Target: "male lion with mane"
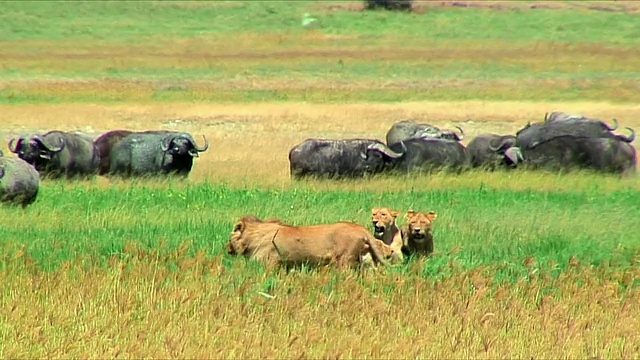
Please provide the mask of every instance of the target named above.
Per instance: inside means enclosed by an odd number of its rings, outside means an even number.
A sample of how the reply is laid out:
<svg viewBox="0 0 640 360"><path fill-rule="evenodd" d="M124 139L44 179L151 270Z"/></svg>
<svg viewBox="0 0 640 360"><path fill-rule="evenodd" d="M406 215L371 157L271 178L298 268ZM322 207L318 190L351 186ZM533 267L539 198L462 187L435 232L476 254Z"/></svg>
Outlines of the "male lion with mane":
<svg viewBox="0 0 640 360"><path fill-rule="evenodd" d="M422 212L417 212L409 209L406 214L407 222L402 228L403 247L408 254L415 253L422 255L430 255L434 251L433 237L431 230L432 224L437 216L434 210L426 213Z"/></svg>
<svg viewBox="0 0 640 360"><path fill-rule="evenodd" d="M364 256L369 255L376 263L387 264L386 258L392 255L392 249L376 238L364 227L358 224L347 222L301 226L292 226L275 219L267 220L262 220L252 215L246 215L239 219L231 233L227 248L229 254L236 254L266 262L270 266L281 264L288 266L307 264L319 266L333 264L339 267L352 267L362 262Z"/></svg>

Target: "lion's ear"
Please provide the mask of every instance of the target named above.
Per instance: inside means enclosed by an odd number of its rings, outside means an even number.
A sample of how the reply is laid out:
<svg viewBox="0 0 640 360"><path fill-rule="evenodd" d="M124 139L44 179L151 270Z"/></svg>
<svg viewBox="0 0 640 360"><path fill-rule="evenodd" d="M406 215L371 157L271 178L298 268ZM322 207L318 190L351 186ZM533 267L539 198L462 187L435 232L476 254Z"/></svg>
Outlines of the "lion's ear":
<svg viewBox="0 0 640 360"><path fill-rule="evenodd" d="M399 214L399 212L395 210L390 210L390 214L393 218L397 218L397 217Z"/></svg>
<svg viewBox="0 0 640 360"><path fill-rule="evenodd" d="M431 222L437 218L437 215L435 211L429 211L426 215L427 219Z"/></svg>
<svg viewBox="0 0 640 360"><path fill-rule="evenodd" d="M407 210L406 215L405 215L407 219L411 218L412 217L416 214L416 212L412 210Z"/></svg>
<svg viewBox="0 0 640 360"><path fill-rule="evenodd" d="M380 209L379 207L373 207L371 211L372 215L374 215L381 210Z"/></svg>
<svg viewBox="0 0 640 360"><path fill-rule="evenodd" d="M244 228L245 227L243 222L241 221L237 223L236 222L235 228L234 226L233 232L243 232Z"/></svg>

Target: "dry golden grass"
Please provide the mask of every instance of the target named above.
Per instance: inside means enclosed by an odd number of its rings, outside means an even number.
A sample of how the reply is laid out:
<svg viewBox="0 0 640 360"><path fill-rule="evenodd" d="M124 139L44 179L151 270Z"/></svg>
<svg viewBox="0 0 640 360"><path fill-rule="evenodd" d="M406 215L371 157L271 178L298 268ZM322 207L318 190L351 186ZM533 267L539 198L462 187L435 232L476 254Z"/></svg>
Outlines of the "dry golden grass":
<svg viewBox="0 0 640 360"><path fill-rule="evenodd" d="M546 270L537 270L535 260L527 259L531 267L529 278L521 279L512 284L496 284L486 276L488 268L462 272L438 282L372 270L339 273L327 269L309 273L257 272L249 263L237 262L231 269L223 266L221 258L208 258L201 253L193 257L184 257L184 246L168 256L144 252L131 245L126 248L126 260L112 259L107 267L85 266L80 259L53 272L33 271L30 259L20 254L6 260L9 266L0 273L3 290L0 300L0 356L4 358L149 358L439 358L634 358L640 355L638 328L640 289L626 287L639 273L637 269L611 273L574 263L559 266L568 269L554 280Z"/></svg>
<svg viewBox="0 0 640 360"><path fill-rule="evenodd" d="M309 137L343 138L360 137L384 139L387 131L394 122L404 118L414 118L446 128L461 126L466 132L466 142L482 132L513 133L530 121L540 121L546 111L561 110L580 113L609 120L615 116L623 126L640 128L640 120L636 115L640 109L639 105L578 102L574 103L460 101L456 102L424 102L385 104L375 103L344 104L266 103L242 104L138 104L100 105L82 104L41 105L2 105L0 110L4 133L0 133L0 139L7 141L13 136L23 133L54 129L86 131L95 135L114 129L172 129L192 132L201 143L201 133L209 139L211 148L197 159L191 177L192 181L208 181L281 187L290 184L288 152L291 147ZM481 182L504 188L529 188L534 183L538 188L563 189L592 185L591 179L575 177L558 182L558 175L537 173L527 177L512 178L499 174L481 173L457 177L441 175L424 178L415 186L439 187L476 186ZM391 178L372 181L351 182L338 185L347 188L400 188L407 185ZM636 187L640 185L636 176L622 181L614 178L604 178L600 184L606 188L618 188L626 185ZM101 183L109 184L106 179L100 179ZM318 183L319 187L330 185Z"/></svg>

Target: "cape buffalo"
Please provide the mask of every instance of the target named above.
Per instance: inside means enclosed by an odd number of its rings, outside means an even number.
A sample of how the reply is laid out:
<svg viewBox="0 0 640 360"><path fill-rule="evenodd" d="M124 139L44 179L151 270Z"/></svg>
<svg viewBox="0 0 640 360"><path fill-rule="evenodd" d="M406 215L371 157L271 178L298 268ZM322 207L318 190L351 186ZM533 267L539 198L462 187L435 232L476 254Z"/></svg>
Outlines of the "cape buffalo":
<svg viewBox="0 0 640 360"><path fill-rule="evenodd" d="M19 205L25 207L35 201L39 190L40 178L38 173L35 168L20 158L14 158L0 157L0 202Z"/></svg>
<svg viewBox="0 0 640 360"><path fill-rule="evenodd" d="M603 123L598 121L552 121L548 122L529 124L516 133L516 145L522 149L531 148L559 136L572 136L578 138L612 138L631 143L635 138L635 134L634 130L630 128L625 128L631 132L629 137L619 134L614 134L610 127Z"/></svg>
<svg viewBox="0 0 640 360"><path fill-rule="evenodd" d="M553 122L574 123L572 124L578 123L591 122L597 124L608 131L614 131L617 129L618 125L617 119L613 118L612 120L614 125L610 126L600 120L588 118L582 115L576 114L568 114L559 111L555 111L550 113L546 113L544 118L544 122Z"/></svg>
<svg viewBox="0 0 640 360"><path fill-rule="evenodd" d="M586 162L586 167L599 171L609 173L630 174L636 172L637 156L637 152L633 145L619 139L605 138L582 138L576 140Z"/></svg>
<svg viewBox="0 0 640 360"><path fill-rule="evenodd" d="M199 152L207 151L209 144L203 134L204 147L200 147L189 133L162 132L133 133L127 136L115 144L111 151L111 160L109 175L116 175L124 177L167 174L177 174L187 177L191 170L193 165L193 158L199 156Z"/></svg>
<svg viewBox="0 0 640 360"><path fill-rule="evenodd" d="M402 141L417 138L439 138L448 139L456 141L461 141L464 137L464 131L459 127L455 127L460 131L460 135L459 135L452 131L448 130L442 130L430 124L418 123L411 120L405 120L394 123L388 131L386 137L387 145L392 145Z"/></svg>
<svg viewBox="0 0 640 360"><path fill-rule="evenodd" d="M520 149L515 147L516 139L516 135L479 134L466 146L471 160L472 167L485 167L492 170L500 166L515 167L518 165L519 161L523 160L522 154Z"/></svg>
<svg viewBox="0 0 640 360"><path fill-rule="evenodd" d="M424 138L420 139L411 139L389 146L392 150L403 155L393 161L392 168L398 171L407 172L417 170L424 170L429 171L439 169L449 169L459 171L463 170L470 166L470 157L467 150L464 145L456 141L436 138Z"/></svg>
<svg viewBox="0 0 640 360"><path fill-rule="evenodd" d="M99 155L100 161L98 172L99 175L104 175L108 174L111 162L111 152L115 144L129 135L136 133L168 133L171 131L163 130L153 130L138 132L140 131L122 130L114 130L104 133L95 139L94 143Z"/></svg>
<svg viewBox="0 0 640 360"><path fill-rule="evenodd" d="M292 147L289 153L290 173L293 178L300 178L306 176L314 176L331 178L348 177L360 177L366 174L373 174L382 172L391 161L401 155L392 151L381 141L370 139L345 139L341 140L323 139L307 139Z"/></svg>
<svg viewBox="0 0 640 360"><path fill-rule="evenodd" d="M10 140L8 146L10 150L35 168L42 177L59 178L64 176L68 178L79 177L89 177L97 173L99 158L94 146L92 138L87 135L74 132L67 132L54 130L41 135L37 135L26 137L21 136Z"/></svg>

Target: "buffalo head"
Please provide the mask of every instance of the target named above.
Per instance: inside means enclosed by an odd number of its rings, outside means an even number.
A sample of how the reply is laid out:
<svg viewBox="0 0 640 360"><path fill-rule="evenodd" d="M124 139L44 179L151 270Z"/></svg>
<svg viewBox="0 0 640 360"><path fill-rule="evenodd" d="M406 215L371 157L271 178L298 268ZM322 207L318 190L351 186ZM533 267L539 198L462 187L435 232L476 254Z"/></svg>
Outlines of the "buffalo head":
<svg viewBox="0 0 640 360"><path fill-rule="evenodd" d="M373 143L368 145L365 152L361 152L361 157L365 160L369 160L371 156L378 157L382 156L390 159L396 159L402 157L405 153L399 153L392 150L387 146L381 143Z"/></svg>
<svg viewBox="0 0 640 360"><path fill-rule="evenodd" d="M8 146L9 150L13 153L18 154L18 157L31 164L42 161L42 159L46 160L50 160L53 155L61 151L65 148L65 143L63 138L59 138L59 145L57 146L48 142L39 135L37 135L30 137L25 137L21 136L17 138L13 138L9 141Z"/></svg>
<svg viewBox="0 0 640 360"><path fill-rule="evenodd" d="M204 147L199 147L191 135L186 133L172 133L164 137L161 144L161 147L163 151L169 154L177 156L184 156L188 154L193 157L199 157L199 152L203 152L207 150L209 145L205 136L203 134L204 143Z"/></svg>
<svg viewBox="0 0 640 360"><path fill-rule="evenodd" d="M511 166L516 166L520 161L524 160L521 150L515 146L516 140L516 136L502 136L502 137L491 140L489 144L489 149L504 157L506 163Z"/></svg>

